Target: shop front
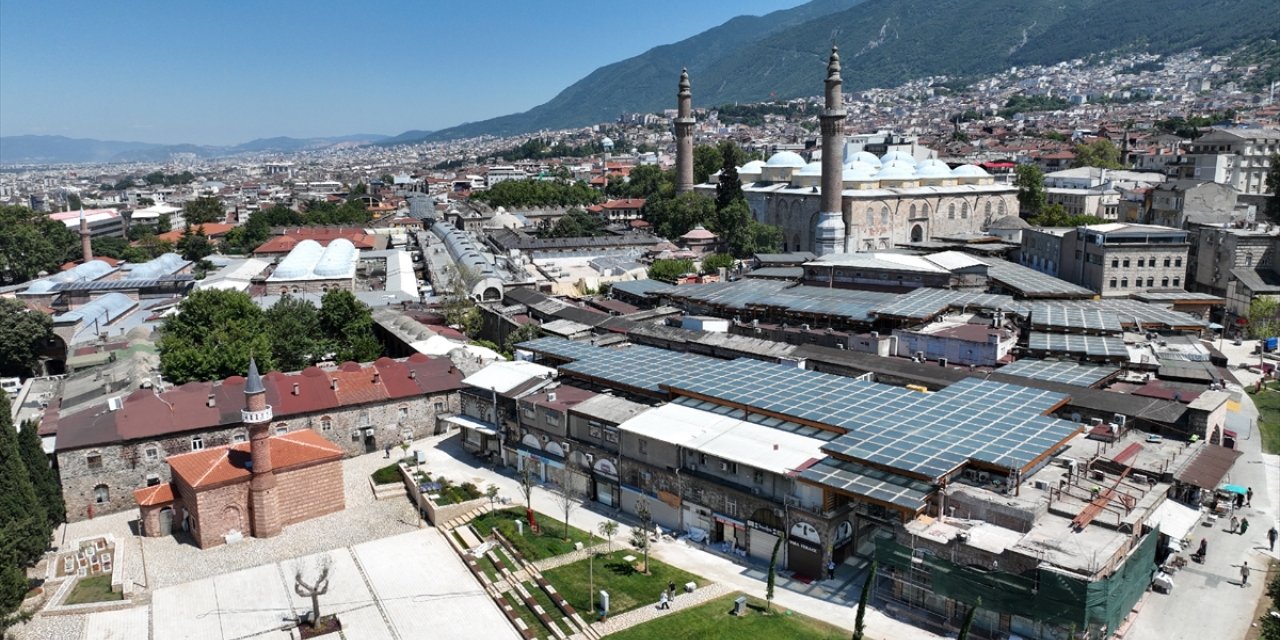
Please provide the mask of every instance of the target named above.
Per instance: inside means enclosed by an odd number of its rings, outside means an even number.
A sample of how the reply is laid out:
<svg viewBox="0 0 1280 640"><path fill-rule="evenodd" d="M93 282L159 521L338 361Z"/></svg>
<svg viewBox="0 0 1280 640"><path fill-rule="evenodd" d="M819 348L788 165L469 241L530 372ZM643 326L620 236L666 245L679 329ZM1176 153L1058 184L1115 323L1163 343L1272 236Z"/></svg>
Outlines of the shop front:
<svg viewBox="0 0 1280 640"><path fill-rule="evenodd" d="M745 522L720 513L713 513L712 542L723 544L726 552L734 553L740 555L745 555L748 547L748 534Z"/></svg>
<svg viewBox="0 0 1280 640"><path fill-rule="evenodd" d="M813 579L820 579L824 574L824 569L822 545L821 537L816 528L805 522L797 522L790 528L787 542L788 556L787 568L796 574Z"/></svg>
<svg viewBox="0 0 1280 640"><path fill-rule="evenodd" d="M772 509L764 508L757 510L746 522L748 530L748 549L749 555L752 559L768 562L772 556L774 546L782 536L785 525ZM786 566L785 559L785 548L779 550L780 566Z"/></svg>
<svg viewBox="0 0 1280 640"><path fill-rule="evenodd" d="M611 460L601 458L592 467L591 486L590 495L598 502L609 507L617 507L620 503L620 491L616 466Z"/></svg>

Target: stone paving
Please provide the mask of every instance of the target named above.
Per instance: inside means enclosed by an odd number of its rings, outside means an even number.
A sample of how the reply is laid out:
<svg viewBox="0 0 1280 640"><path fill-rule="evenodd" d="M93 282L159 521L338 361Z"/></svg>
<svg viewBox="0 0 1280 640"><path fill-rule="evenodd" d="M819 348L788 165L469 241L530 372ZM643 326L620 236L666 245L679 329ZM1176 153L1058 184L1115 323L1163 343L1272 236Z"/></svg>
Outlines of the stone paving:
<svg viewBox="0 0 1280 640"><path fill-rule="evenodd" d="M657 609L657 603L646 605L593 624L592 628L602 636L606 636L660 617L677 613L735 591L725 584L712 583L691 593L681 593L671 602L671 609Z"/></svg>

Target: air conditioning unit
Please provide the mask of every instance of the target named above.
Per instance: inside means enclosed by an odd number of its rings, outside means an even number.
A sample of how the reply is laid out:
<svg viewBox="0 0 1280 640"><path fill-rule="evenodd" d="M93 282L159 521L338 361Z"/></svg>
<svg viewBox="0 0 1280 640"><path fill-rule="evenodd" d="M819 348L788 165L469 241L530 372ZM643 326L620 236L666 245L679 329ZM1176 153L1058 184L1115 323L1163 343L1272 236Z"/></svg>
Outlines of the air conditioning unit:
<svg viewBox="0 0 1280 640"><path fill-rule="evenodd" d="M728 471L729 469L729 463L721 460L720 465L720 470L723 471Z"/></svg>
<svg viewBox="0 0 1280 640"><path fill-rule="evenodd" d="M970 480L977 480L978 476L978 471L974 469L970 469L966 468L963 472L963 477Z"/></svg>
<svg viewBox="0 0 1280 640"><path fill-rule="evenodd" d="M594 458L593 454L587 453L586 455L585 453L585 458L588 464L593 464L594 462Z"/></svg>
<svg viewBox="0 0 1280 640"><path fill-rule="evenodd" d="M761 494L761 489L758 487L752 487L751 490L752 495L756 495L757 496Z"/></svg>
<svg viewBox="0 0 1280 640"><path fill-rule="evenodd" d="M1035 480L1032 484L1035 489L1042 490L1048 490L1049 486L1048 482L1041 480Z"/></svg>
<svg viewBox="0 0 1280 640"><path fill-rule="evenodd" d="M123 408L123 397L118 396L116 397L109 398L108 403L109 410L114 411L119 410Z"/></svg>
<svg viewBox="0 0 1280 640"><path fill-rule="evenodd" d="M985 471L980 471L977 475L977 480L982 483L987 483L990 479L990 474Z"/></svg>
<svg viewBox="0 0 1280 640"><path fill-rule="evenodd" d="M939 358L938 361L939 366L943 367L945 368L948 364L948 359L946 358Z"/></svg>
<svg viewBox="0 0 1280 640"><path fill-rule="evenodd" d="M565 441L560 443L564 453L567 456L570 451L570 443L567 441Z"/></svg>
<svg viewBox="0 0 1280 640"><path fill-rule="evenodd" d="M1127 419L1125 415L1121 414L1114 414L1112 422L1122 428L1123 428L1126 423Z"/></svg>

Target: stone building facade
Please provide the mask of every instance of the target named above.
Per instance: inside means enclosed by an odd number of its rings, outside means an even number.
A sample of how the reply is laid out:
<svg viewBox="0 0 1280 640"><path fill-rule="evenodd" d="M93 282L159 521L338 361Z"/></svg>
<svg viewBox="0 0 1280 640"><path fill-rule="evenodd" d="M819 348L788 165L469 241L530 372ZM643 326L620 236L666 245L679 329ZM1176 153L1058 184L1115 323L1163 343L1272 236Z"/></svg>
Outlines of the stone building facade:
<svg viewBox="0 0 1280 640"><path fill-rule="evenodd" d="M247 442L250 434L238 415L245 378L235 375L217 383L195 382L156 393L154 389L140 389L128 395L109 399L108 404L57 418L57 458L69 520L75 521L134 508L133 490L162 483L168 472L167 458L179 454ZM295 373L272 372L263 376L268 403L275 409L269 431L272 436L310 428L352 456L398 444L406 438L420 438L438 432L441 417L458 413L462 373L447 359L416 355L400 361L386 358L367 364L347 363L331 370L314 367Z"/></svg>
<svg viewBox="0 0 1280 640"><path fill-rule="evenodd" d="M1091 289L1104 296L1124 296L1153 289L1182 289L1185 285L1189 244L1187 232L1167 227L1113 223L1080 227L1063 236L1058 277Z"/></svg>

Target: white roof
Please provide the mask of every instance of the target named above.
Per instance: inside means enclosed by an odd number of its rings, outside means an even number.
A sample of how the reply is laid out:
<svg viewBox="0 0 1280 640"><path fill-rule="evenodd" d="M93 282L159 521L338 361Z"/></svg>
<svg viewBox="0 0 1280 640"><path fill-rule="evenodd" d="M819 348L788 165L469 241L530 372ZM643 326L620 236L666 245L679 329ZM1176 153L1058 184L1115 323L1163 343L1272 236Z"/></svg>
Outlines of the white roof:
<svg viewBox="0 0 1280 640"><path fill-rule="evenodd" d="M795 167L797 168L804 167L806 163L802 157L798 154L790 151L782 151L775 154L768 159L767 166Z"/></svg>
<svg viewBox="0 0 1280 640"><path fill-rule="evenodd" d="M955 251L945 251L926 256L926 259L948 270L960 269L980 265L985 265L987 264L966 253Z"/></svg>
<svg viewBox="0 0 1280 640"><path fill-rule="evenodd" d="M871 269L879 269L933 273L948 273L947 269L924 257L897 253L856 252L830 254L820 259L806 263L806 265L835 266L853 266Z"/></svg>
<svg viewBox="0 0 1280 640"><path fill-rule="evenodd" d="M1160 531L1175 540L1181 540L1192 530L1199 519L1200 511L1190 508L1171 500L1166 500L1154 511L1147 521L1148 525L1154 527L1159 525Z"/></svg>
<svg viewBox="0 0 1280 640"><path fill-rule="evenodd" d="M549 379L555 375L555 369L526 361L500 361L490 364L463 380L463 384L484 389L491 389L500 393L504 393L522 385L532 379L539 377Z"/></svg>
<svg viewBox="0 0 1280 640"><path fill-rule="evenodd" d="M808 461L825 457L820 449L823 441L809 437L678 404L669 404L644 412L620 424L619 429L652 439L677 445L729 461L780 474L796 469Z"/></svg>

